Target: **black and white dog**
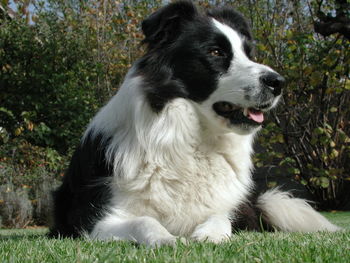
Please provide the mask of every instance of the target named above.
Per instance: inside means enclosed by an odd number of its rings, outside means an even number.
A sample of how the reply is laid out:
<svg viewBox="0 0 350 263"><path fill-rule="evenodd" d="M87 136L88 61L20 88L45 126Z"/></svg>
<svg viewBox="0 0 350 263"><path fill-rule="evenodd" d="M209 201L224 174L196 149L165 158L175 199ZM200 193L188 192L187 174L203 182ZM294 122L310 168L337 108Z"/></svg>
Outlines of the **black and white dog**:
<svg viewBox="0 0 350 263"><path fill-rule="evenodd" d="M251 178L252 160L252 143L264 120L264 113L275 107L281 95L284 78L267 66L251 61L252 37L247 23L241 14L229 8L217 8L205 14L200 13L190 1L180 1L165 6L143 21L142 28L148 50L146 54L133 65L118 92L98 113L88 127L80 145L73 156L62 185L54 194L54 224L51 229L51 236L75 237L83 235L98 239L130 240L148 245L174 244L178 236L200 241L222 242L230 238L234 226L249 227L250 221L263 221L274 228L286 231L335 231L339 229L310 207L305 200L293 198L287 193L276 190L269 191L259 196L252 202L249 198L254 186Z"/></svg>

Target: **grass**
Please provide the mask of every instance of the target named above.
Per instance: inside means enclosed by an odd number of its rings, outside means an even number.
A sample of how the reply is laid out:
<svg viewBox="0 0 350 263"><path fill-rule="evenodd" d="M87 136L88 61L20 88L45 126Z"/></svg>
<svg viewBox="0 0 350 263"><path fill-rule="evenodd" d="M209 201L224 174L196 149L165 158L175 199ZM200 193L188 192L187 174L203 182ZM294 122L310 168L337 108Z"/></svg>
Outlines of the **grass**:
<svg viewBox="0 0 350 263"><path fill-rule="evenodd" d="M347 229L346 231L335 233L319 233L307 234L278 232L274 233L262 233L242 232L235 234L230 242L218 245L207 243L200 243L192 242L187 245L179 244L176 248L164 247L153 249L149 249L142 246L137 246L127 242L107 242L65 239L63 240L49 239L44 236L46 229L24 230L0 230L0 262L66 262L188 262L281 262L350 262L350 212L324 213L334 223Z"/></svg>

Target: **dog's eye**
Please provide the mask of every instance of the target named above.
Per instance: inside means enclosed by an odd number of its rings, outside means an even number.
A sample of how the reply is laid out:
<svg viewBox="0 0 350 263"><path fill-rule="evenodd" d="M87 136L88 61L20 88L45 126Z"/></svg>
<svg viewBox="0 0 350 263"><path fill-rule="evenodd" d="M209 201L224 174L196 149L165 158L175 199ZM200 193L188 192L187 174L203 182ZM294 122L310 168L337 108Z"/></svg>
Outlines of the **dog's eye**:
<svg viewBox="0 0 350 263"><path fill-rule="evenodd" d="M212 56L221 57L225 55L220 49L213 49L209 51L211 52L210 53Z"/></svg>

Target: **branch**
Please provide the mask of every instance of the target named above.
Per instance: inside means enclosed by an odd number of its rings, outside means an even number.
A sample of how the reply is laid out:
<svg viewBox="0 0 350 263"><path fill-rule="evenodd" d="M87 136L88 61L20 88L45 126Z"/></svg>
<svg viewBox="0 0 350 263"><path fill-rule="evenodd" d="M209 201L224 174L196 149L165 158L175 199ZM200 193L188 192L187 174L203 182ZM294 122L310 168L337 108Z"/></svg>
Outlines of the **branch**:
<svg viewBox="0 0 350 263"><path fill-rule="evenodd" d="M349 21L347 23L339 22L324 22L316 21L314 24L314 28L316 33L319 33L324 36L328 36L332 34L338 33L342 35L349 40L350 40L350 18ZM332 19L332 20L336 21L336 18Z"/></svg>
<svg viewBox="0 0 350 263"><path fill-rule="evenodd" d="M320 34L326 37L332 34L338 33L342 35L350 41L350 20L349 16L350 10L350 3L347 2L347 0L336 0L336 4L337 6L336 11L336 15L334 18L333 16L324 14L321 10L321 5L319 5L319 9L317 12L317 16L319 20L314 22L314 26L315 32Z"/></svg>

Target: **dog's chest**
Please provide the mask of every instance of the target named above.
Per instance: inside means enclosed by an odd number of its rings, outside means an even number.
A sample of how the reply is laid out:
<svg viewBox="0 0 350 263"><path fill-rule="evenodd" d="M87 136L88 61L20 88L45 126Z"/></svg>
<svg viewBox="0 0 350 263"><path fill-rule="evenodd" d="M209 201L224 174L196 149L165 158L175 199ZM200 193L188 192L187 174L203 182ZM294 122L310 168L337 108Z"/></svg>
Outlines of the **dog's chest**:
<svg viewBox="0 0 350 263"><path fill-rule="evenodd" d="M117 203L127 205L123 207L136 216L142 216L146 215L151 216L159 220L172 233L178 235L186 235L190 234L195 226L205 221L210 215L217 214L227 214L239 204L247 192L248 186L246 181L239 179L243 175L238 175L237 171L223 155L216 153L204 153L198 151L190 157L184 158L182 163L168 163L166 165L151 163L144 163L140 170L139 176L127 184L123 186L123 198Z"/></svg>

